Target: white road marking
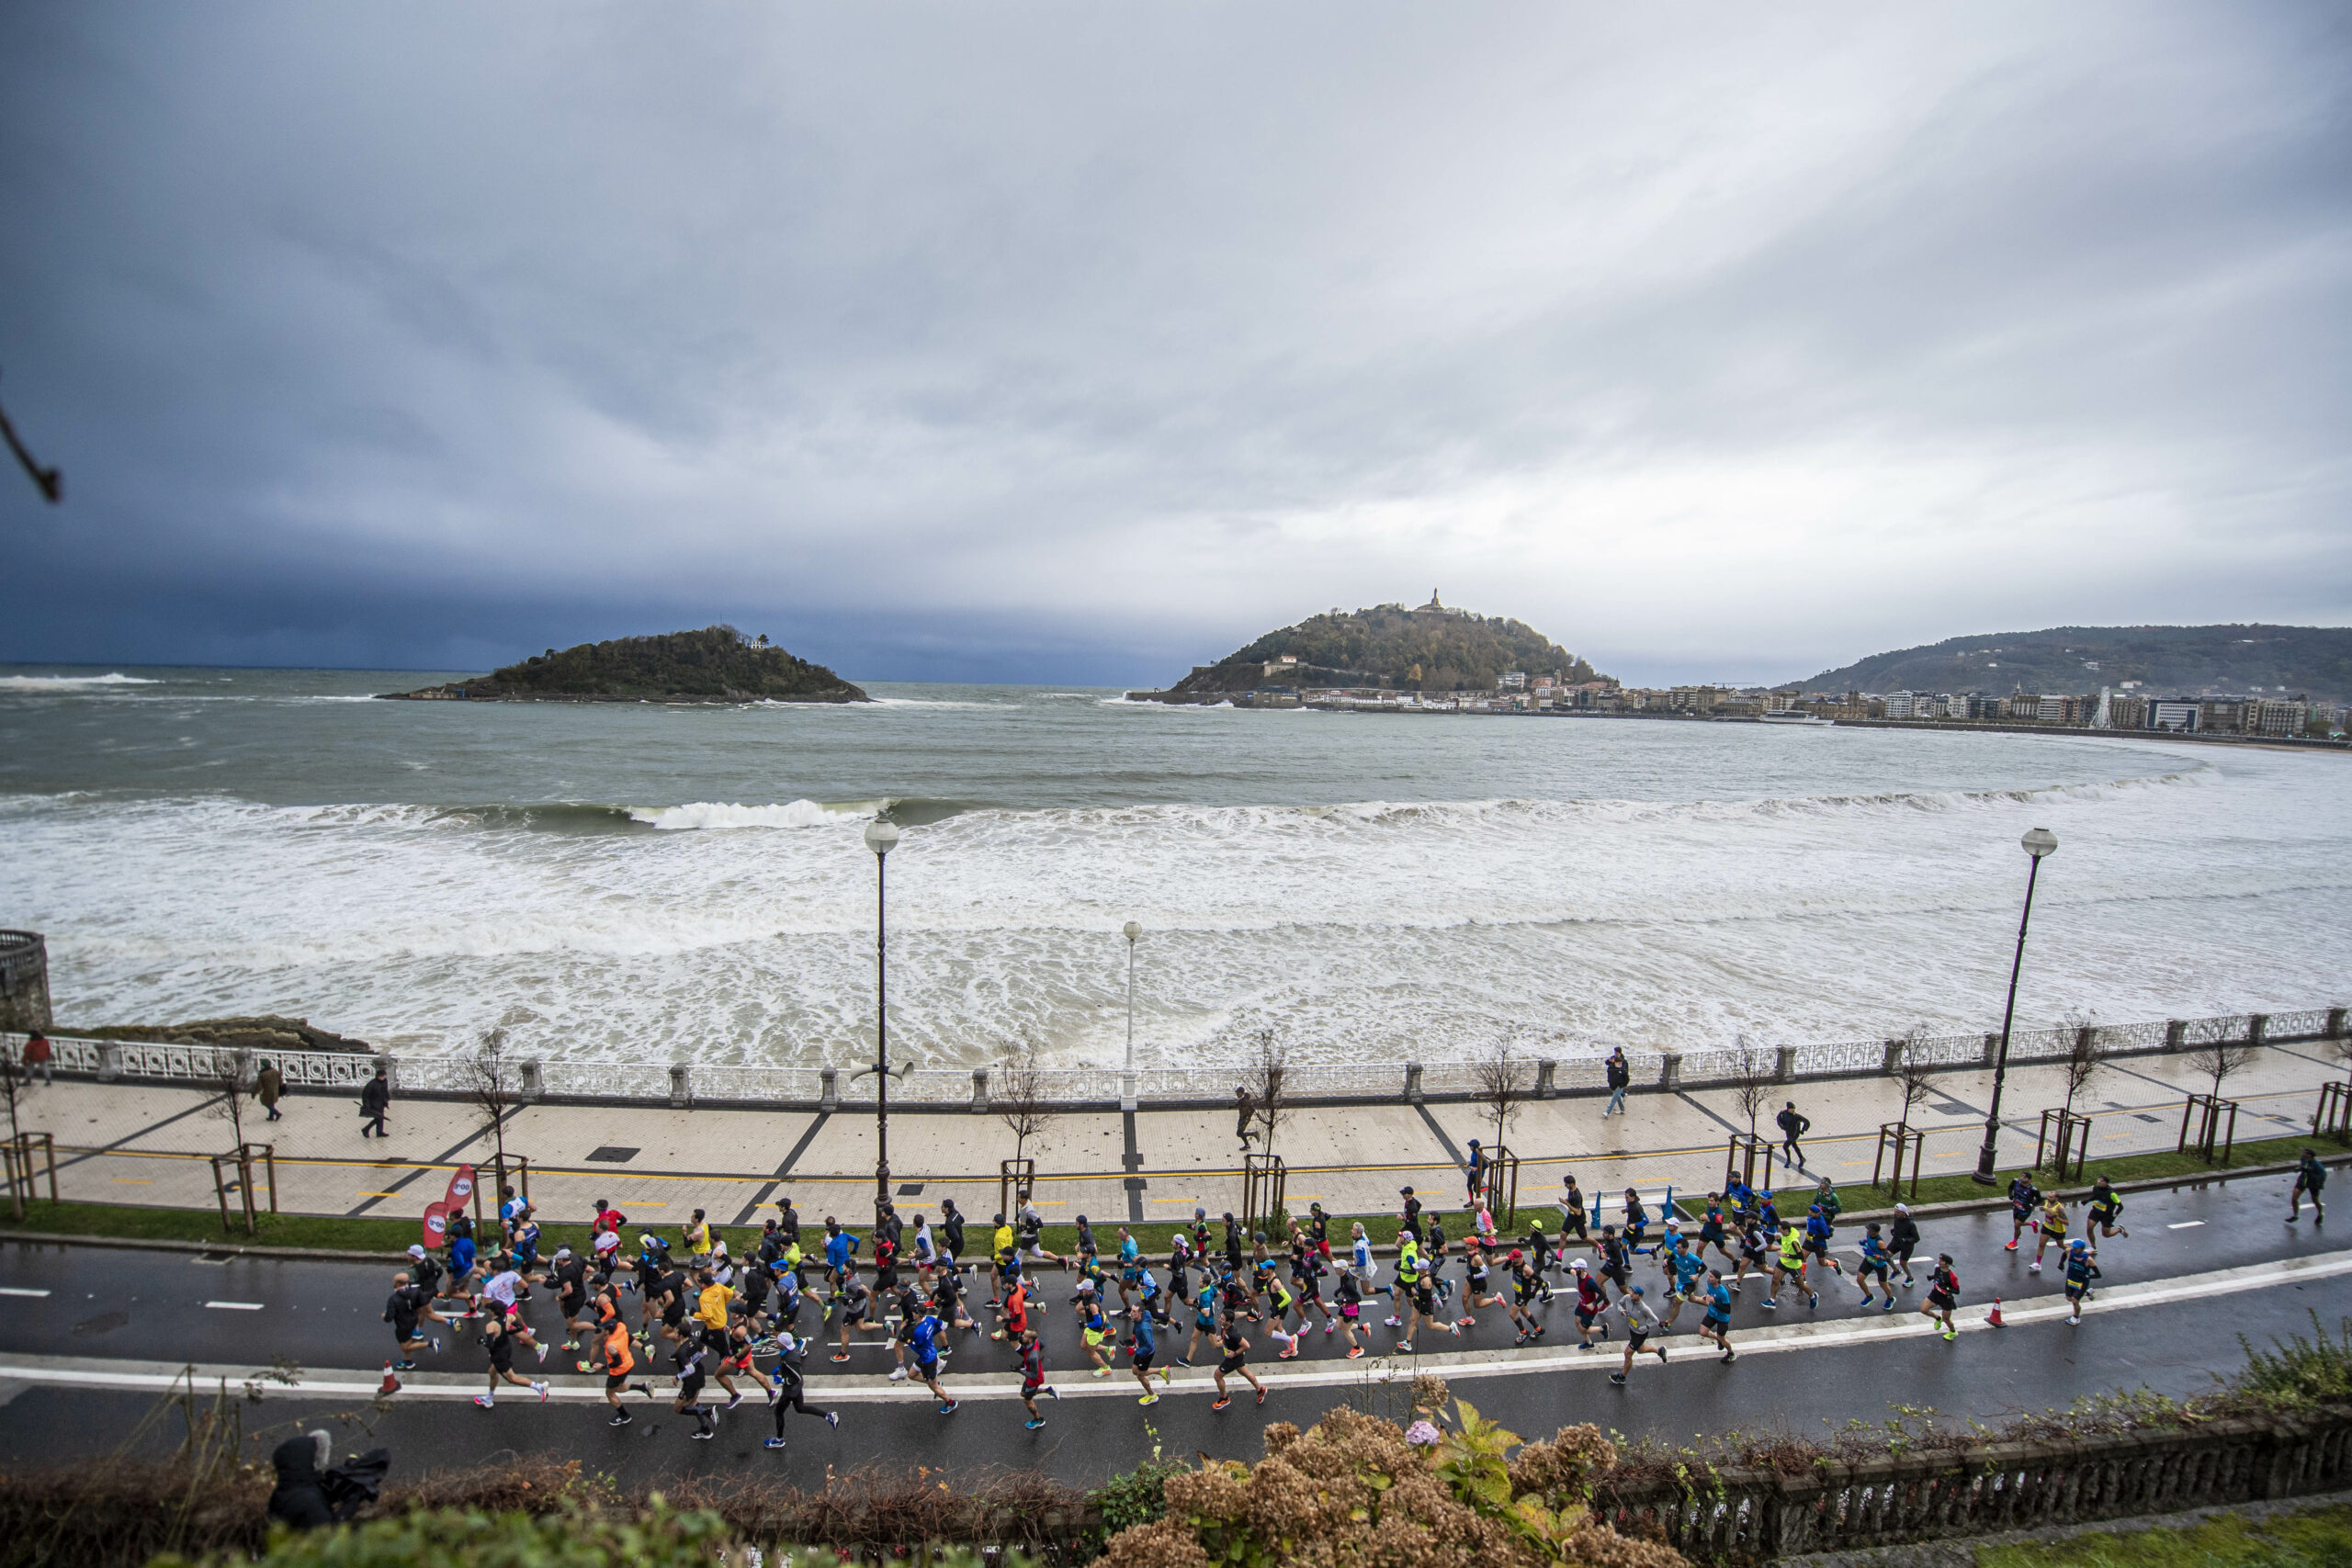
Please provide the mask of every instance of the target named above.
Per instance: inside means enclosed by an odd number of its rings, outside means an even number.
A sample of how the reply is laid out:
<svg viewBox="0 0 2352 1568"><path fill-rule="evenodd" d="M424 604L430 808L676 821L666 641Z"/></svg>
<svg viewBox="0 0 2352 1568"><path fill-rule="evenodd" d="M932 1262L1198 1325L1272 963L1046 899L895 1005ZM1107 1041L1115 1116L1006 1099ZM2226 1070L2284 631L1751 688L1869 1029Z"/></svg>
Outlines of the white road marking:
<svg viewBox="0 0 2352 1568"><path fill-rule="evenodd" d="M1367 1357L1363 1361L1319 1361L1305 1366L1253 1359L1251 1365L1271 1389L1340 1386L1408 1380L1418 1371L1435 1371L1450 1380L1559 1371L1613 1371L1622 1359L1623 1341L1616 1338L1588 1353L1570 1346L1434 1353L1411 1358ZM2095 1293L2088 1316L2352 1274L2352 1249L2109 1288ZM1913 1309L1879 1318L1777 1324L1732 1332L1733 1346L1743 1355L1826 1348L1901 1337L1928 1339L1941 1331ZM132 1370L99 1370L88 1359L0 1356L0 1378L70 1386L160 1390L187 1384L191 1369L152 1362L118 1363ZM250 1368L215 1366L192 1368L198 1384L251 1384L266 1397L376 1397L380 1374L342 1369L288 1386L272 1383ZM922 1386L862 1378L853 1384L829 1375L810 1378L808 1391L829 1401L877 1402L929 1395ZM479 1376L425 1372L403 1379L403 1396L469 1400L481 1389ZM958 1376L949 1369L949 1392L960 1400L1008 1401L1018 1398L1018 1378L1007 1372ZM2062 1320L2073 1310L2062 1296L2003 1304L2009 1325ZM1062 1398L1136 1397L1131 1375L1090 1385L1063 1387ZM601 1402L601 1381L579 1377L550 1387L551 1399ZM1214 1388L1206 1369L1179 1370L1167 1393L1208 1393ZM1718 1352L1694 1336L1677 1334L1665 1341L1670 1350L1695 1350L1674 1360L1713 1359ZM1996 1332L1973 1305L1956 1324L1962 1334ZM206 1303L255 1308L259 1303Z"/></svg>
<svg viewBox="0 0 2352 1568"><path fill-rule="evenodd" d="M45 1298L51 1295L51 1291L43 1289L0 1287L0 1296L33 1298Z"/></svg>
<svg viewBox="0 0 2352 1568"><path fill-rule="evenodd" d="M2193 1228L2201 1226L2207 1223L2199 1219L2191 1221L2176 1223L2167 1225L2167 1230L2177 1230L2186 1228Z"/></svg>
<svg viewBox="0 0 2352 1568"><path fill-rule="evenodd" d="M254 1311L264 1310L264 1303L227 1301L209 1301L202 1304L208 1309L221 1310Z"/></svg>

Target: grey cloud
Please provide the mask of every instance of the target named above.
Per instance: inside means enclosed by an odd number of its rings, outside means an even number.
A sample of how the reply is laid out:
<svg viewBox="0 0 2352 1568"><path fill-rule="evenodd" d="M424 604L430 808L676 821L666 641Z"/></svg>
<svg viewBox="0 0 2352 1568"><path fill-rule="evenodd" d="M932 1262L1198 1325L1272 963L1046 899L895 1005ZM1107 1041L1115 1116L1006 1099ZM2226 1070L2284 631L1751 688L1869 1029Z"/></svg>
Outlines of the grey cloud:
<svg viewBox="0 0 2352 1568"><path fill-rule="evenodd" d="M2348 276L2346 28L2326 6L1717 10L1356 7L732 9L86 7L36 2L0 13L0 395L68 469L68 510L0 497L0 544L34 568L0 580L0 658L186 646L366 650L362 662L437 663L516 623L515 649L703 614L791 615L851 674L1004 671L1144 680L1315 608L1423 593L1521 615L1627 675L1774 674L1985 626L2151 619L2343 620L2352 597L2344 529ZM274 595L343 604L326 626L265 630Z"/></svg>

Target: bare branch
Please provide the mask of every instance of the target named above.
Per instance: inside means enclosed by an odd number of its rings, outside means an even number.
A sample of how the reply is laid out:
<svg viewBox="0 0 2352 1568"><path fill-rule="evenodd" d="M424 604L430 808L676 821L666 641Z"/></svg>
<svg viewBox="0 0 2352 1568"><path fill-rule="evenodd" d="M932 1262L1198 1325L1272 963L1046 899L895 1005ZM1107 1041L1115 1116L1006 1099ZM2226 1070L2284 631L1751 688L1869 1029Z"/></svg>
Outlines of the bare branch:
<svg viewBox="0 0 2352 1568"><path fill-rule="evenodd" d="M2189 1067L2211 1079L2211 1094L2218 1099L2227 1079L2253 1065L2260 1048L2241 1036L2234 1039L2217 1039L2199 1043L2185 1054Z"/></svg>
<svg viewBox="0 0 2352 1568"><path fill-rule="evenodd" d="M1255 1120L1264 1128L1263 1152L1271 1156L1274 1152L1275 1138L1279 1126L1290 1118L1292 1109L1285 1098L1286 1049L1276 1029L1269 1026L1255 1032L1256 1060L1253 1074L1256 1104Z"/></svg>
<svg viewBox="0 0 2352 1568"><path fill-rule="evenodd" d="M1903 1037L1895 1057L1894 1080L1903 1107L1902 1125L1907 1127L1914 1115L1935 1093L1932 1070L1922 1043L1927 1032L1923 1026L1916 1026Z"/></svg>
<svg viewBox="0 0 2352 1568"><path fill-rule="evenodd" d="M1775 1085L1778 1053L1753 1045L1743 1032L1736 1037L1730 1081L1736 1104L1747 1120L1750 1137L1755 1135L1758 1117L1768 1103Z"/></svg>
<svg viewBox="0 0 2352 1568"><path fill-rule="evenodd" d="M1505 1145L1508 1129L1532 1092L1532 1076L1529 1060L1514 1052L1512 1041L1508 1037L1494 1047L1489 1055L1471 1064L1471 1077L1475 1093L1494 1122L1496 1145Z"/></svg>
<svg viewBox="0 0 2352 1568"><path fill-rule="evenodd" d="M989 1100L991 1111L1011 1130L1016 1140L1015 1160L1024 1157L1026 1144L1035 1139L1044 1147L1044 1134L1058 1116L1047 1106L1046 1083L1034 1041L1025 1039L1001 1057L990 1074Z"/></svg>
<svg viewBox="0 0 2352 1568"><path fill-rule="evenodd" d="M2095 1015L2075 1011L2068 1014L2064 1025L2071 1031L2068 1054L2060 1063L2065 1091L2064 1109L2070 1112L2073 1102L2104 1066L2109 1047L2095 1021Z"/></svg>

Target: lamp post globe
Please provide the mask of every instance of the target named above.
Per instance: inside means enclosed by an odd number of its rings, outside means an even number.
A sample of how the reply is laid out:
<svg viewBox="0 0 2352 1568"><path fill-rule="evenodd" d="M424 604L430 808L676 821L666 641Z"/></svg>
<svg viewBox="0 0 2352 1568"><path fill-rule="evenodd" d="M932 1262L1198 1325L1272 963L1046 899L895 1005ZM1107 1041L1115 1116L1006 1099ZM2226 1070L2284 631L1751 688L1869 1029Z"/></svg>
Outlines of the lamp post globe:
<svg viewBox="0 0 2352 1568"><path fill-rule="evenodd" d="M867 824L864 833L864 840L867 848L878 857L884 856L896 846L900 837L900 830L896 824L877 818Z"/></svg>
<svg viewBox="0 0 2352 1568"><path fill-rule="evenodd" d="M1996 1167L2000 1110L2015 1003L2033 895L2041 863L2058 849L2057 836L2046 828L2035 827L2021 836L2020 846L2030 856L2029 880L2022 909L1996 1063L1996 1070L1984 1134L1973 1179L1982 1186L1996 1184Z"/></svg>

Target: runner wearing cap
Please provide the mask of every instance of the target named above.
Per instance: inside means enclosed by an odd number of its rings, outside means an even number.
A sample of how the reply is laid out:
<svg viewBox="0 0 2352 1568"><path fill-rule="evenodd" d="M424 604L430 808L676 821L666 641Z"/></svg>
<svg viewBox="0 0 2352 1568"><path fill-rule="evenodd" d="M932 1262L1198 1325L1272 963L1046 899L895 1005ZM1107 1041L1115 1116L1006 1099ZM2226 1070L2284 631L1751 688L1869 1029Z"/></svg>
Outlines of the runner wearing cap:
<svg viewBox="0 0 2352 1568"><path fill-rule="evenodd" d="M1593 1277L1585 1259L1578 1257L1571 1260L1568 1266L1577 1296L1575 1312L1581 1337L1581 1348L1589 1350L1595 1348L1592 1338L1593 1326L1598 1321L1603 1338L1610 1337L1610 1332L1605 1317L1609 1303L1607 1296L1598 1280Z"/></svg>
<svg viewBox="0 0 2352 1568"><path fill-rule="evenodd" d="M2064 1292L2072 1311L2067 1322L2072 1326L2080 1323L2083 1303L2091 1295L2091 1281L2102 1276L2086 1237L2076 1237L2069 1241L2064 1259Z"/></svg>

